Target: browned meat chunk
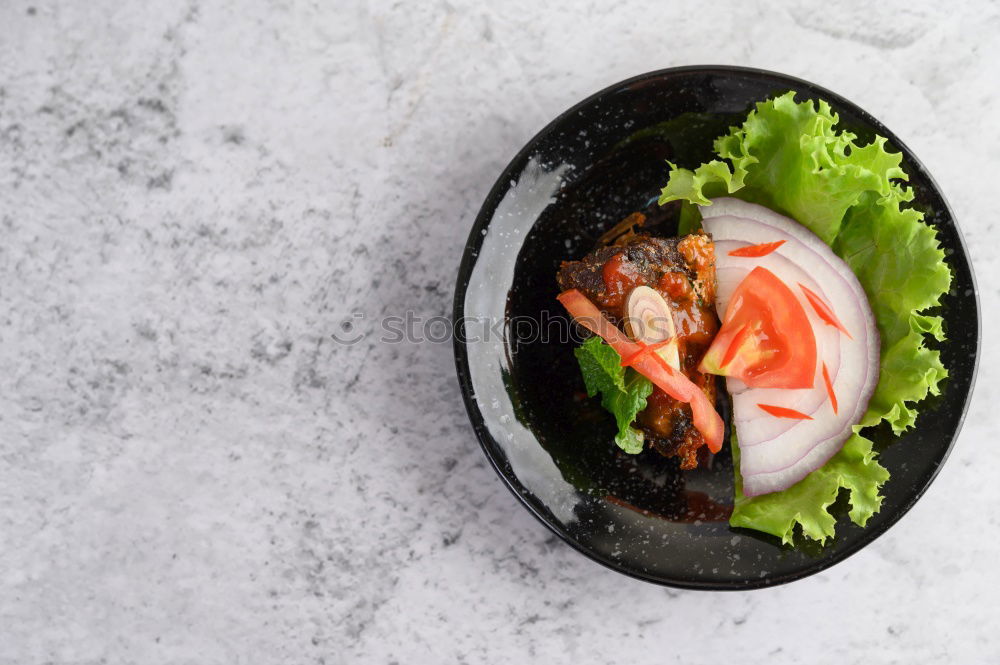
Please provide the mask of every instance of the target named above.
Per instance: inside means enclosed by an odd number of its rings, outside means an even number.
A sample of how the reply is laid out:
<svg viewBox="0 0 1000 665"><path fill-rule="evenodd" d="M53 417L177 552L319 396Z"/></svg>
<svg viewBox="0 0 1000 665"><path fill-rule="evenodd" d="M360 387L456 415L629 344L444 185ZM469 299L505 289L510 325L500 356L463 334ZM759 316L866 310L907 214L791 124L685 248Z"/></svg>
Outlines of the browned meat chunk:
<svg viewBox="0 0 1000 665"><path fill-rule="evenodd" d="M719 327L714 307L716 288L714 246L709 236L699 232L682 238L660 238L631 233L622 244L598 248L581 260L563 262L557 277L560 290L578 289L594 302L612 321L619 322L626 318L625 304L629 291L643 285L656 289L670 305L677 330L682 371L703 390L713 404L716 397L715 377L697 372L697 367ZM644 430L649 444L665 456L680 458L682 469L694 468L698 465L697 451L705 444L702 436L693 426L690 406L673 399L655 387L646 407L637 417L637 426Z"/></svg>

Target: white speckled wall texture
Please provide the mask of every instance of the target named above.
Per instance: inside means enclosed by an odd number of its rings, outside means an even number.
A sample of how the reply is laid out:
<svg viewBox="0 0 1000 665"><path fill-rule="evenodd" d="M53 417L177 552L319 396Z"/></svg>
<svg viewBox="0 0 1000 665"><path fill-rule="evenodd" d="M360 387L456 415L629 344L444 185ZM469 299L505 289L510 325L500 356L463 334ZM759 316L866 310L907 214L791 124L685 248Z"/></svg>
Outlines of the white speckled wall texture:
<svg viewBox="0 0 1000 665"><path fill-rule="evenodd" d="M987 332L998 320L995 183L1000 141L1000 7L994 2L552 2L152 1L5 0L0 12L0 663L156 663L543 662L718 663L738 655L745 663L994 662L1000 652L998 585L1000 468L997 349L987 340L979 384L962 437L936 483L911 513L871 547L826 572L780 589L722 594L672 591L626 579L585 559L557 540L518 505L484 462L459 398L449 344L336 346L330 338L355 312L370 320L408 308L425 316L448 314L458 260L471 219L502 166L547 120L592 91L639 72L679 64L734 63L779 70L836 90L875 114L903 138L936 176L965 232L978 273Z"/></svg>

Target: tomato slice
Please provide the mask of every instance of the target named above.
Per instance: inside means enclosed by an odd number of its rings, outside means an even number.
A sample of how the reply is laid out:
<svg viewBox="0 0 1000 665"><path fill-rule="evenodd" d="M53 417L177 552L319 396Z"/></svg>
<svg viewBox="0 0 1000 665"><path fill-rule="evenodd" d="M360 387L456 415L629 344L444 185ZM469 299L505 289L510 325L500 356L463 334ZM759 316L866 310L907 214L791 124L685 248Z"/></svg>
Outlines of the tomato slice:
<svg viewBox="0 0 1000 665"><path fill-rule="evenodd" d="M571 289L559 294L558 299L577 323L601 337L618 352L622 358L629 358L632 362L631 366L676 400L691 404L693 425L702 435L710 451L716 453L721 449L724 435L724 423L705 393L681 372L674 369L657 353L642 353L643 347L631 341L622 331L603 315L597 307L577 289Z"/></svg>
<svg viewBox="0 0 1000 665"><path fill-rule="evenodd" d="M741 379L748 387L794 389L813 388L817 356L815 335L805 310L791 289L768 269L758 266L738 285L731 298L720 330L701 362L699 370L705 373L717 374Z"/></svg>

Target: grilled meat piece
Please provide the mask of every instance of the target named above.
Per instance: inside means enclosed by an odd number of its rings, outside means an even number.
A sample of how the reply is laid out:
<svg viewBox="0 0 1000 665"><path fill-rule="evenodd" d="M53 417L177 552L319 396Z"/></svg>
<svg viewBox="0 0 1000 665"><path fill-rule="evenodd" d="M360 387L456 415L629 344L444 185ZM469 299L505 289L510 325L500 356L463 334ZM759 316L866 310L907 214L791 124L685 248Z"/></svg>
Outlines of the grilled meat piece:
<svg viewBox="0 0 1000 665"><path fill-rule="evenodd" d="M599 247L580 261L564 261L556 278L562 291L576 287L601 308L603 312L616 322L625 317L624 307L626 298L631 289L641 285L655 286L665 273L679 272L688 277L689 269L678 247L681 240L677 238L656 238L644 235L635 235L629 243L618 246Z"/></svg>
<svg viewBox="0 0 1000 665"><path fill-rule="evenodd" d="M718 329L719 323L714 311L716 288L714 246L709 236L701 232L680 238L660 238L633 233L624 244L597 248L581 260L562 262L557 278L561 290L576 288L585 294L616 324L626 319L625 304L629 291L643 285L655 288L670 306L678 334L681 369L714 403L716 396L716 377L699 373L697 367ZM690 469L698 466L697 452L705 440L693 425L690 406L672 398L656 387L646 407L637 417L637 426L644 430L649 444L666 457L679 457L681 468Z"/></svg>

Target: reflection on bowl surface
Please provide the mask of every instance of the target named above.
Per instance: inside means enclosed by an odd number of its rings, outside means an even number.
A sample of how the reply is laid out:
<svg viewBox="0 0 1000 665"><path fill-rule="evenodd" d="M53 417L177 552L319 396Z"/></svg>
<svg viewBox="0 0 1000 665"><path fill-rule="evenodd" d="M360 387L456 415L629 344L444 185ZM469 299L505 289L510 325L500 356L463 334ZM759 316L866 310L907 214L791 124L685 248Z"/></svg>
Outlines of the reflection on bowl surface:
<svg viewBox="0 0 1000 665"><path fill-rule="evenodd" d="M804 81L757 70L717 67L657 71L608 88L567 111L535 137L508 166L486 200L469 237L455 296L456 362L470 417L486 454L508 486L536 516L578 550L618 571L654 582L691 588L734 589L778 585L824 569L868 544L904 514L928 486L949 451L960 426L975 375L979 338L979 316L974 281L961 237L943 197L918 161L895 136L863 110L834 94ZM667 176L666 160L691 168L712 157L712 140L742 119L756 101L793 89L799 98L826 99L840 116L841 124L865 141L879 133L904 154L904 166L916 194L915 203L937 229L956 280L941 309L950 333L940 352L950 374L941 396L924 405L917 427L901 438L876 430L882 462L891 472L882 509L863 529L839 518L836 538L823 546L803 539L793 549L768 536L727 525L732 506L733 468L728 446L706 468L680 473L676 461L648 451L634 457L621 453L613 443L614 423L595 400L587 400L567 332L571 329L557 301L556 273L561 261L582 258L608 228L634 210L647 213L651 233L674 235L678 208L656 206L655 199ZM848 509L842 499L833 512L842 519Z"/></svg>

